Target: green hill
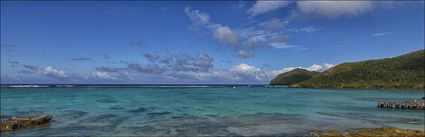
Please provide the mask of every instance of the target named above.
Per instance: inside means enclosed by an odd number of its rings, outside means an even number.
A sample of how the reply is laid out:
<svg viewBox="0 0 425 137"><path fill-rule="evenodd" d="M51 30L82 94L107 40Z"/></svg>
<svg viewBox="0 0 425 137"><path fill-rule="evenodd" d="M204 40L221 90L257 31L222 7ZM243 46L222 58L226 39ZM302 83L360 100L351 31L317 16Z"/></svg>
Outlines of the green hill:
<svg viewBox="0 0 425 137"><path fill-rule="evenodd" d="M304 70L306 69L300 69L298 68L293 70L280 74L276 77L270 82L270 85L291 85L300 82L304 81L313 77L319 74L319 72Z"/></svg>
<svg viewBox="0 0 425 137"><path fill-rule="evenodd" d="M420 50L411 53L396 57L376 60L360 61L362 62L345 63L338 65L310 79L294 85L295 87L314 88L385 88L418 89L424 89L425 79L425 50Z"/></svg>

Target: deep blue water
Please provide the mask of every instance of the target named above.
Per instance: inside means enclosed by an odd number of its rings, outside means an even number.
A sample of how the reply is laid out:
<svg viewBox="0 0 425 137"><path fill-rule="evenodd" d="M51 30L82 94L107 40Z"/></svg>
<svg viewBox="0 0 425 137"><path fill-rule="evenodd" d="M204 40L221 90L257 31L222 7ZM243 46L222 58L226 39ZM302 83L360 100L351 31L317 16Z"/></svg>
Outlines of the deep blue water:
<svg viewBox="0 0 425 137"><path fill-rule="evenodd" d="M115 87L101 88L80 87L68 88L1 88L1 110L2 120L11 116L46 115L54 115L54 119L48 126L32 129L1 133L2 136L53 136L64 135L69 136L92 135L118 136L141 135L183 135L216 135L310 135L311 131L334 129L348 130L354 128L390 126L404 128L423 130L424 124L425 110L406 110L378 108L377 101L383 99L418 99L425 95L423 91L396 90L344 90L277 88L263 87L240 87L236 88L225 86L221 87L175 87L149 88L145 87L119 88Z"/></svg>

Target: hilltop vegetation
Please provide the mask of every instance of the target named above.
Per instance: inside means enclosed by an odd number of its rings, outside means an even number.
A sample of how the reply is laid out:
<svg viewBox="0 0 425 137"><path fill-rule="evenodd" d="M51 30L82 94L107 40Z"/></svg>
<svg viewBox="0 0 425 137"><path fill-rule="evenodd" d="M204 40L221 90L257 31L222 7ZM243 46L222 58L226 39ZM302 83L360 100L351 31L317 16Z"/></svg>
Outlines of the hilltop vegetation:
<svg viewBox="0 0 425 137"><path fill-rule="evenodd" d="M270 85L291 85L300 82L304 81L313 77L321 73L318 72L305 70L306 69L300 69L298 68L293 70L280 74L270 82Z"/></svg>
<svg viewBox="0 0 425 137"><path fill-rule="evenodd" d="M338 65L310 79L293 85L294 87L313 88L391 88L414 89L424 89L425 79L425 50L420 50L411 53L396 57L376 60L360 61L362 62L345 63Z"/></svg>

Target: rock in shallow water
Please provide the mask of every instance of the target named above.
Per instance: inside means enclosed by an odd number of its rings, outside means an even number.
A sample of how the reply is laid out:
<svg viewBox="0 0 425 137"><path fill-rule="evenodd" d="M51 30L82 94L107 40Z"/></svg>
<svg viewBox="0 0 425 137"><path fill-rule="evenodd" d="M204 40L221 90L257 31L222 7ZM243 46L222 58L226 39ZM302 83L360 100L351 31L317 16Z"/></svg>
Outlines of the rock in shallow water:
<svg viewBox="0 0 425 137"><path fill-rule="evenodd" d="M53 117L51 116L28 116L30 117L25 117L19 118L13 117L9 119L2 122L0 128L1 126L1 131L13 131L19 129L33 127L45 124L49 122Z"/></svg>

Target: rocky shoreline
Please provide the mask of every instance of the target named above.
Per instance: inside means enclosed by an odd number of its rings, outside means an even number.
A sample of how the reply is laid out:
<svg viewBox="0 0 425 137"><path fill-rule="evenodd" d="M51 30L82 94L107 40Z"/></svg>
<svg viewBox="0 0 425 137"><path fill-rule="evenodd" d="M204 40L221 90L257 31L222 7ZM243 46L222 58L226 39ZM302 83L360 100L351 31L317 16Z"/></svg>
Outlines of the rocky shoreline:
<svg viewBox="0 0 425 137"><path fill-rule="evenodd" d="M1 132L8 131L13 131L26 128L31 128L47 124L48 123L52 120L53 117L52 116L48 116L44 115L42 116L37 116L19 117L21 118L13 117L8 119L4 121L2 121L0 126L1 128Z"/></svg>
<svg viewBox="0 0 425 137"><path fill-rule="evenodd" d="M350 131L346 132L342 132L335 130L328 131L316 133L312 135L318 137L425 137L425 131L418 130L404 129L397 128L391 127L384 127L382 128L363 128Z"/></svg>
<svg viewBox="0 0 425 137"><path fill-rule="evenodd" d="M381 128L363 128L355 129L348 131L340 131L336 130L320 131L311 132L308 136L323 137L374 137L383 136L388 137L392 136L397 137L401 136L404 137L425 137L425 131L418 130L404 129L397 128L393 127L383 127ZM17 131L15 130L34 128L48 124L52 120L52 116L41 115L43 116L37 116L19 117L21 118L14 117L7 119L9 120L2 121L1 126L1 132L4 132Z"/></svg>

